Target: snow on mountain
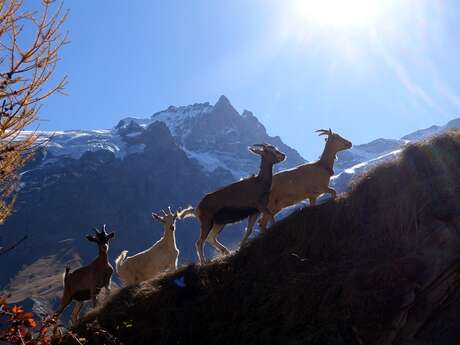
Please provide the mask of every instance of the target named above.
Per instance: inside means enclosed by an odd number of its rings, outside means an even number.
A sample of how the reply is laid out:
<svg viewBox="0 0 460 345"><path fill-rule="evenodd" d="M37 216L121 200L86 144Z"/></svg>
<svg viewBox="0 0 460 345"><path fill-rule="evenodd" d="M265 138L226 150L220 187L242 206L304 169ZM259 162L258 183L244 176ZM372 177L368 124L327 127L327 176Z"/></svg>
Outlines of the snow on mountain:
<svg viewBox="0 0 460 345"><path fill-rule="evenodd" d="M143 151L144 145L140 144L136 145L130 145L119 135L110 130L71 130L67 131L58 131L54 132L42 131L37 133L42 136L41 141L48 141L46 145L46 154L52 159L59 157L66 157L75 159L79 159L85 152L94 152L100 150L106 150L111 152L118 158L123 158L127 155ZM31 132L24 132L25 135Z"/></svg>
<svg viewBox="0 0 460 345"><path fill-rule="evenodd" d="M337 162L335 164L335 168L336 172L340 172L344 170L360 164L364 162L371 161L377 159L378 157L399 149L409 141L405 140L387 139L380 138L365 144L354 146L350 149L339 153Z"/></svg>
<svg viewBox="0 0 460 345"><path fill-rule="evenodd" d="M208 102L204 103L197 103L192 105L179 107L171 106L164 110L156 113L149 118L140 118L128 117L123 119L116 127L118 129L127 127L133 122L144 128L148 127L152 122L159 121L165 123L174 137L182 137L186 135L193 117L194 118L210 112L214 109Z"/></svg>
<svg viewBox="0 0 460 345"><path fill-rule="evenodd" d="M283 143L279 137L270 137L264 127L252 113L246 110L242 114L238 113L225 96L221 96L214 106L207 103L197 103L192 105L179 107L171 106L146 118L127 117L123 119L112 129L98 130L77 130L50 132L40 132L43 136L50 139L45 152L46 156L42 164L54 163L60 157L79 159L86 152L93 152L101 150L111 151L117 159L123 159L129 155L143 152L147 141L155 139L148 137L148 128L156 122L161 122L165 124L179 147L184 151L188 158L198 163L206 174L210 174L223 169L232 174L234 178L240 178L258 172L258 160L251 156L247 149L251 144L268 142L277 146L287 153L288 161L275 168L280 169L294 166L304 162L303 158L294 150Z"/></svg>
<svg viewBox="0 0 460 345"><path fill-rule="evenodd" d="M304 162L303 158L294 150L285 145L279 137L270 137L263 126L252 113L246 110L240 115L225 96L221 96L215 105L210 105L208 102L179 107L171 106L165 110L155 113L149 118L145 119L129 117L121 120L115 128L115 132L119 134L123 131L138 131L146 128L151 124L157 121L165 123L169 129L176 142L189 158L197 162L206 173L212 173L218 169L228 170L235 178L240 178L254 173L258 170L257 161L253 159L247 149L250 144L267 142L276 145L281 149L287 151L288 161L276 168L280 169L300 164Z"/></svg>
<svg viewBox="0 0 460 345"><path fill-rule="evenodd" d="M125 117L113 129L97 130L77 130L40 133L49 138L44 164L53 164L58 157L78 159L86 152L94 152L100 150L110 151L120 160L129 155L143 152L145 148L146 134L153 123L161 122L166 125L177 144L185 153L189 159L194 160L208 175L222 169L232 174L234 178L239 178L255 173L258 168L258 161L253 158L247 150L248 146L255 143L269 142L279 147L287 153L287 161L274 167L276 172L305 162L297 152L283 143L279 137L270 137L264 127L252 113L246 110L239 114L224 95L213 106L209 102L177 107L172 105L165 110L157 112L148 118ZM348 183L352 175L358 174L383 161L395 158L405 145L424 139L451 128L460 128L460 117L442 126L435 125L425 129L418 130L399 139L388 139L380 138L365 144L355 146L351 149L339 153L335 166L336 175L333 180L341 187Z"/></svg>

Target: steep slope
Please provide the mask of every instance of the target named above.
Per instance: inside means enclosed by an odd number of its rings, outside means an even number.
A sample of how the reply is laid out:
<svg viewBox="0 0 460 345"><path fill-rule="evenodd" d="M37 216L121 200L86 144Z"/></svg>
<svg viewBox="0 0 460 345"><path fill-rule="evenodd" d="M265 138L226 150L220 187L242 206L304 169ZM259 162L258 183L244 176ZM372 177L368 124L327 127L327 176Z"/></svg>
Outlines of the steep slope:
<svg viewBox="0 0 460 345"><path fill-rule="evenodd" d="M252 241L237 254L201 267L190 265L171 275L121 290L99 311L89 316L87 321L98 320L99 324L128 344L353 344L444 345L457 343L460 338L460 298L460 131L452 131L429 141L408 146L396 161L381 165L368 173L353 188L349 195L316 207L303 209L276 224L267 234ZM93 327L85 322L78 331L90 341L94 339Z"/></svg>

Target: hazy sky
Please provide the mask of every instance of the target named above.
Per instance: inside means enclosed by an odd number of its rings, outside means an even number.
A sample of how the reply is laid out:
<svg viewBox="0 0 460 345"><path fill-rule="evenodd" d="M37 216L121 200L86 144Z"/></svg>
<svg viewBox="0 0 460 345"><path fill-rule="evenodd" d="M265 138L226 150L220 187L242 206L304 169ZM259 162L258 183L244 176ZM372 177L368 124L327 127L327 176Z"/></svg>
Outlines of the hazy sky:
<svg viewBox="0 0 460 345"><path fill-rule="evenodd" d="M379 137L396 138L414 130L434 124L442 124L460 115L460 2L456 0L379 0L318 0L232 0L155 1L151 0L103 0L93 1L67 0L64 5L71 10L67 25L71 42L62 52L62 61L56 73L68 75L67 96L53 96L42 109L42 129L81 129L110 128L126 115L146 117L171 105L185 105L197 102L214 102L224 93L239 112L246 109L253 112L266 127L270 135L278 135L308 159L316 159L325 143L312 132L316 129L329 126L357 144Z"/></svg>

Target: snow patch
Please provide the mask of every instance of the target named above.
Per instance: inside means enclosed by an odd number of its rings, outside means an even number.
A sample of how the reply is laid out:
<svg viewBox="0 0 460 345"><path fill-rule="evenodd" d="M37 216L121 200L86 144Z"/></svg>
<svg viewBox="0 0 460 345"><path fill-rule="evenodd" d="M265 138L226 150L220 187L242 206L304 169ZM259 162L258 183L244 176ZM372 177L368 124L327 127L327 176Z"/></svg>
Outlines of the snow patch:
<svg viewBox="0 0 460 345"><path fill-rule="evenodd" d="M403 149L398 149L371 159L370 160L359 163L351 167L346 169L338 174L331 177L332 180L336 179L343 174L355 174L359 171L361 171L365 169L380 163L391 160L396 159Z"/></svg>
<svg viewBox="0 0 460 345"><path fill-rule="evenodd" d="M197 161L204 171L208 173L212 173L214 171L218 168L222 168L226 170L231 172L234 177L237 178L244 176L247 176L247 172L238 170L231 169L223 160L218 158L219 155L207 152L198 152L190 151L184 147L180 147L186 154L188 158Z"/></svg>

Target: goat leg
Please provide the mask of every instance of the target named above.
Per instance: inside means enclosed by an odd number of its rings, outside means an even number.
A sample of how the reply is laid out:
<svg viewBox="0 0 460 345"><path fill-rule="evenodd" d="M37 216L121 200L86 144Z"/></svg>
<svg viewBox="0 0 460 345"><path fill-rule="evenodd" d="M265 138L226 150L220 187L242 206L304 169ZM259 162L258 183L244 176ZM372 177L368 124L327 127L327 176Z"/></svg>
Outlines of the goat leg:
<svg viewBox="0 0 460 345"><path fill-rule="evenodd" d="M70 303L72 299L71 299L69 295L65 290L62 298L61 303L57 311L55 312L54 317L58 318L63 311Z"/></svg>
<svg viewBox="0 0 460 345"><path fill-rule="evenodd" d="M200 220L201 225L200 228L200 236L196 243L196 250L199 260L200 264L204 264L205 262L204 249L204 244L213 225L212 222Z"/></svg>
<svg viewBox="0 0 460 345"><path fill-rule="evenodd" d="M209 243L222 254L227 256L230 252L224 245L217 240L217 237L225 226L225 224L214 224L207 238L207 242Z"/></svg>
<svg viewBox="0 0 460 345"><path fill-rule="evenodd" d="M71 317L72 324L74 327L76 323L77 323L81 309L83 305L83 303L78 301L75 303L74 309L73 309Z"/></svg>
<svg viewBox="0 0 460 345"><path fill-rule="evenodd" d="M257 208L262 215L268 219L267 223L269 224L273 224L275 222L274 217L274 216L272 213L265 204L262 203L258 205Z"/></svg>
<svg viewBox="0 0 460 345"><path fill-rule="evenodd" d="M245 234L241 242L240 247L240 249L243 245L248 239L252 232L253 228L254 225L259 215L260 214L253 214L255 215L251 215L248 219L248 224L246 228Z"/></svg>
<svg viewBox="0 0 460 345"><path fill-rule="evenodd" d="M260 229L262 233L266 232L267 228L267 221L268 223L267 217L263 214L261 218L260 218L258 222Z"/></svg>
<svg viewBox="0 0 460 345"><path fill-rule="evenodd" d="M96 308L97 304L96 294L96 290L95 288L91 288L90 292L91 296L92 304L93 304L93 308Z"/></svg>
<svg viewBox="0 0 460 345"><path fill-rule="evenodd" d="M327 190L328 193L330 193L333 200L336 199L337 194L336 190L330 187L328 187Z"/></svg>

